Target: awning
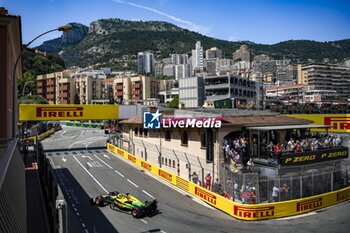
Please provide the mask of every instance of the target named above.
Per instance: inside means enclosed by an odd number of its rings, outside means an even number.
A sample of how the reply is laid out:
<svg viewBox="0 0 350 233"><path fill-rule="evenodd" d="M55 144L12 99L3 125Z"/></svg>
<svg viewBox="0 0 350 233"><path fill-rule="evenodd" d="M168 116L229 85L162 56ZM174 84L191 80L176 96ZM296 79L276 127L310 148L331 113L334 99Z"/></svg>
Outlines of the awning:
<svg viewBox="0 0 350 233"><path fill-rule="evenodd" d="M275 130L292 129L297 129L314 128L330 128L330 126L328 125L319 125L309 124L306 124L302 125L289 125L271 126L262 126L252 127L248 127L245 129L252 130L264 131Z"/></svg>

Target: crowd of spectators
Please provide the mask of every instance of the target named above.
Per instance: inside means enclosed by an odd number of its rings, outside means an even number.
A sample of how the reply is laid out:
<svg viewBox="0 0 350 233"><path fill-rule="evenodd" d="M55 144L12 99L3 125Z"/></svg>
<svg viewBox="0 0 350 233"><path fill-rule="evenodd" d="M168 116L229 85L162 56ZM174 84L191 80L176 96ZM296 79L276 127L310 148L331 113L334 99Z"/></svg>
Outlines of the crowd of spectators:
<svg viewBox="0 0 350 233"><path fill-rule="evenodd" d="M308 151L314 151L322 149L328 149L337 147L341 146L342 140L341 138L337 136L326 135L320 136L322 135L316 135L314 136L308 137L295 139L291 137L289 140L282 143L275 143L271 142L267 145L264 140L261 144L261 149L262 157L266 156L266 155L270 158L276 157L282 154L287 154L294 153L296 154Z"/></svg>

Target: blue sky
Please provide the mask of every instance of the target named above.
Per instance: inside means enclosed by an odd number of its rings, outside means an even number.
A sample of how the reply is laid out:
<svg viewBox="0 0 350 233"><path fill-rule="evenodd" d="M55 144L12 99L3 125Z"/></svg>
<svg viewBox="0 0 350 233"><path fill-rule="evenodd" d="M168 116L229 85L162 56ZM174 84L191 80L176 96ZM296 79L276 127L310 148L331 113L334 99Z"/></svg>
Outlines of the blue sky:
<svg viewBox="0 0 350 233"><path fill-rule="evenodd" d="M11 14L22 16L22 22L23 44L27 42L40 33L69 22L78 22L86 25L95 20L103 18L117 18L131 20L155 20L166 21L211 37L232 41L243 40L249 40L257 43L272 44L291 39L305 39L321 41L329 41L350 38L350 0L215 0L83 0L0 0L0 5L8 9ZM37 45L46 40L61 36L59 32L48 35L35 44Z"/></svg>

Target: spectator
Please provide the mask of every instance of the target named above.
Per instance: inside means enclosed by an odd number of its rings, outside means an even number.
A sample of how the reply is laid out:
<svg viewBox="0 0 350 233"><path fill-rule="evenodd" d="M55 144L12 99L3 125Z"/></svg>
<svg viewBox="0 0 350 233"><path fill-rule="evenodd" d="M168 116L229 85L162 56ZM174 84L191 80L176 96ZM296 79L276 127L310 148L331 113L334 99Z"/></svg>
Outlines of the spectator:
<svg viewBox="0 0 350 233"><path fill-rule="evenodd" d="M219 192L221 189L221 185L218 178L216 178L216 179L213 186L213 192L218 193L219 193Z"/></svg>
<svg viewBox="0 0 350 233"><path fill-rule="evenodd" d="M285 182L282 187L280 189L281 196L281 200L284 201L289 199L288 197L289 191L289 187Z"/></svg>
<svg viewBox="0 0 350 233"><path fill-rule="evenodd" d="M234 182L233 186L234 196L234 200L240 199L239 198L239 192L240 192L238 183L235 181Z"/></svg>
<svg viewBox="0 0 350 233"><path fill-rule="evenodd" d="M280 190L281 189L276 186L278 185L274 185L272 189L272 202L278 202L278 197Z"/></svg>
<svg viewBox="0 0 350 233"><path fill-rule="evenodd" d="M296 144L294 150L295 154L302 152L301 151L301 146L299 141L297 139Z"/></svg>
<svg viewBox="0 0 350 233"><path fill-rule="evenodd" d="M248 171L252 171L252 167L254 167L254 163L252 159L251 157L247 163L247 169Z"/></svg>
<svg viewBox="0 0 350 233"><path fill-rule="evenodd" d="M205 188L209 190L211 190L211 180L212 178L210 173L208 173L205 177Z"/></svg>
<svg viewBox="0 0 350 233"><path fill-rule="evenodd" d="M255 187L253 187L251 188L250 199L250 204L255 204L256 202L256 191Z"/></svg>
<svg viewBox="0 0 350 233"><path fill-rule="evenodd" d="M192 176L191 174L192 180L192 182L195 184L199 183L198 182L198 174L197 176L196 172L193 172Z"/></svg>

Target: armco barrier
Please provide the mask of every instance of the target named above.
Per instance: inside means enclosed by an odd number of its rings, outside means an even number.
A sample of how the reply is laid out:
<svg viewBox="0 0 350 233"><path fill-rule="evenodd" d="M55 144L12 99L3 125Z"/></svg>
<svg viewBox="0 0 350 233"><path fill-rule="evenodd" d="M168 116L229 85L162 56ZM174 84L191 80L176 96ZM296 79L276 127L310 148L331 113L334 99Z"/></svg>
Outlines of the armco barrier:
<svg viewBox="0 0 350 233"><path fill-rule="evenodd" d="M46 138L50 135L54 133L56 131L53 129L51 129L47 131L46 132L39 135L38 136L39 139L42 140ZM36 136L32 136L27 138L25 139L27 140L31 140L29 141L33 140L33 141L36 145Z"/></svg>
<svg viewBox="0 0 350 233"><path fill-rule="evenodd" d="M291 216L305 213L326 207L349 200L350 198L350 187L345 188L340 190L319 195L311 197L282 202L251 205L236 203L222 196L212 192L183 178L158 167L139 158L111 144L107 144L107 150L111 151L127 160L158 176L185 191L197 197L220 210L238 219L245 220L258 220L278 218Z"/></svg>

